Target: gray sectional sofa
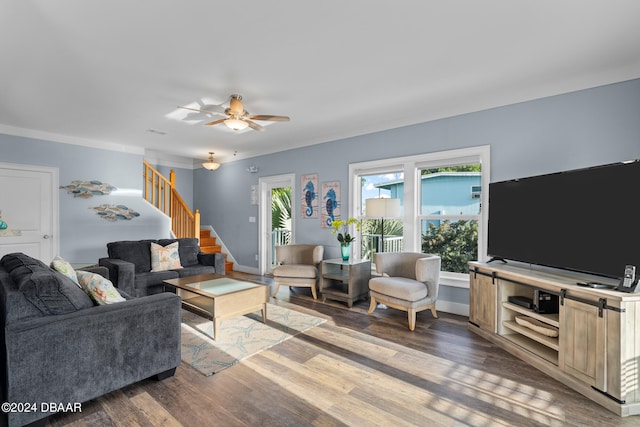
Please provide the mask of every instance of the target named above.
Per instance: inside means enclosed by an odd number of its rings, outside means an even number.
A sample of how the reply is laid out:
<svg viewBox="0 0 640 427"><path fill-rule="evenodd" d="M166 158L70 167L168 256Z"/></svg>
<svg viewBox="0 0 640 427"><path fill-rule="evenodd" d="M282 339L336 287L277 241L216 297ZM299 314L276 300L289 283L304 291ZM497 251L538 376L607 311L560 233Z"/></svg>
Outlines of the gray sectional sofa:
<svg viewBox="0 0 640 427"><path fill-rule="evenodd" d="M115 241L107 244L108 257L99 259L99 265L107 267L109 271L110 279L118 289L122 289L127 293L134 296L143 296L164 292L163 280L209 273L225 274L225 262L224 255L219 253L213 254L207 254L201 253L197 238L181 238L179 239L142 240L134 241ZM178 241L180 262L183 268L163 271L151 271L151 242L164 246L174 243Z"/></svg>
<svg viewBox="0 0 640 427"><path fill-rule="evenodd" d="M0 261L0 388L0 401L34 405L0 412L0 425L21 426L31 423L45 424L46 418L58 404L77 405L146 378L155 377L161 379L172 375L180 362L180 314L181 300L177 295L170 293L134 298L120 291L126 301L96 306L89 297L75 282L35 259L21 253L7 254ZM107 268L97 267L93 271L107 276Z"/></svg>

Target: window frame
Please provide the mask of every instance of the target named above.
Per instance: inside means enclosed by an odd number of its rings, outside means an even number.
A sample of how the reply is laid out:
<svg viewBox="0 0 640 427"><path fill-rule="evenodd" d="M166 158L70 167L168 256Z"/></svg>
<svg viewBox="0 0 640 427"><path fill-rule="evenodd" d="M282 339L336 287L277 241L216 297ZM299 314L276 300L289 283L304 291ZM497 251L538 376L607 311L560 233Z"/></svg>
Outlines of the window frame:
<svg viewBox="0 0 640 427"><path fill-rule="evenodd" d="M480 211L478 215L464 215L459 217L471 217L478 220L478 257L480 261L487 261L488 193L490 177L490 145L479 146L377 160L349 164L349 215L358 218L363 218L360 188L360 175L368 175L403 172L404 176L404 203L402 215L404 239L403 246L405 251L421 252L421 221L426 217L420 213L421 202L421 170L427 168L434 168L477 163L481 163L481 180ZM441 283L451 286L468 288L468 274L447 272L441 272ZM355 251L355 258L360 259L360 251Z"/></svg>

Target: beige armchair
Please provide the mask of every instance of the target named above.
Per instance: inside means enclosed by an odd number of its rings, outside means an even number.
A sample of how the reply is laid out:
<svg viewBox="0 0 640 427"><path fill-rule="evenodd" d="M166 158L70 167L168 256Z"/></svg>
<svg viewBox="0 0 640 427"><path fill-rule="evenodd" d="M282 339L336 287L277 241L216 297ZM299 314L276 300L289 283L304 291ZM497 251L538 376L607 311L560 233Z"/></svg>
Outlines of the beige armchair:
<svg viewBox="0 0 640 427"><path fill-rule="evenodd" d="M317 284L319 276L318 267L323 258L324 251L324 247L315 245L305 244L292 244L294 245L276 246L276 255L275 262L280 265L273 268L274 283L275 285L273 296L276 298L280 285L299 287L310 287L312 292L313 298L317 300Z"/></svg>
<svg viewBox="0 0 640 427"><path fill-rule="evenodd" d="M378 303L382 303L390 307L408 312L408 321L411 332L415 329L416 313L423 310L430 309L434 318L438 317L436 311L435 304L438 295L441 258L436 255L408 252L400 253L375 253L376 272L383 276L370 279L369 283L370 293L370 307L367 313L372 314Z"/></svg>

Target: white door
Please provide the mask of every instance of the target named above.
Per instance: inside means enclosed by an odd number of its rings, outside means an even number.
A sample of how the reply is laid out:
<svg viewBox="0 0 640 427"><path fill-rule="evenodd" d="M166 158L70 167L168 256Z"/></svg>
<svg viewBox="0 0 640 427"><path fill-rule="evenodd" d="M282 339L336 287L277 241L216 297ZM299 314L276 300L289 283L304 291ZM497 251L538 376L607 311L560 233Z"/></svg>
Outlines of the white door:
<svg viewBox="0 0 640 427"><path fill-rule="evenodd" d="M6 229L0 231L0 257L8 253L21 252L38 259L48 264L58 251L59 245L57 236L58 232L58 169L35 166L0 163L0 216L7 225Z"/></svg>
<svg viewBox="0 0 640 427"><path fill-rule="evenodd" d="M272 243L272 230L271 226L272 222L271 214L272 204L272 193L273 189L291 187L292 208L291 223L291 243L295 242L294 232L295 228L295 206L295 174L282 175L259 178L260 197L259 202L259 274L270 274L272 271L273 258Z"/></svg>

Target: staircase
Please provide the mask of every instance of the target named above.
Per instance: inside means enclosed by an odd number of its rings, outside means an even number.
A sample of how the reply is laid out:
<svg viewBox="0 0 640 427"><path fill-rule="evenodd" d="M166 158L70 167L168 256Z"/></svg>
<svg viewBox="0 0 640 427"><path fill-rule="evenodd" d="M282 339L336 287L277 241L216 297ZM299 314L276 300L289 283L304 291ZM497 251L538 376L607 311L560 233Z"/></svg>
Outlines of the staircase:
<svg viewBox="0 0 640 427"><path fill-rule="evenodd" d="M201 228L199 237L200 239L200 248L203 253L221 253L221 246L217 244L215 236L211 236L210 230L202 230ZM227 261L227 254L224 254L225 260L225 271L230 273L233 269L233 261Z"/></svg>
<svg viewBox="0 0 640 427"><path fill-rule="evenodd" d="M144 187L143 198L171 218L171 226L173 234L178 238L199 238L200 245L202 253L217 253L221 252L221 246L216 244L216 237L212 237L209 230L200 230L200 214L198 210L192 212L186 204L175 188L175 174L172 169L170 173L170 179L167 179L148 163L143 160L144 172ZM225 259L225 271L232 271L233 263L226 260L227 256L224 253Z"/></svg>

